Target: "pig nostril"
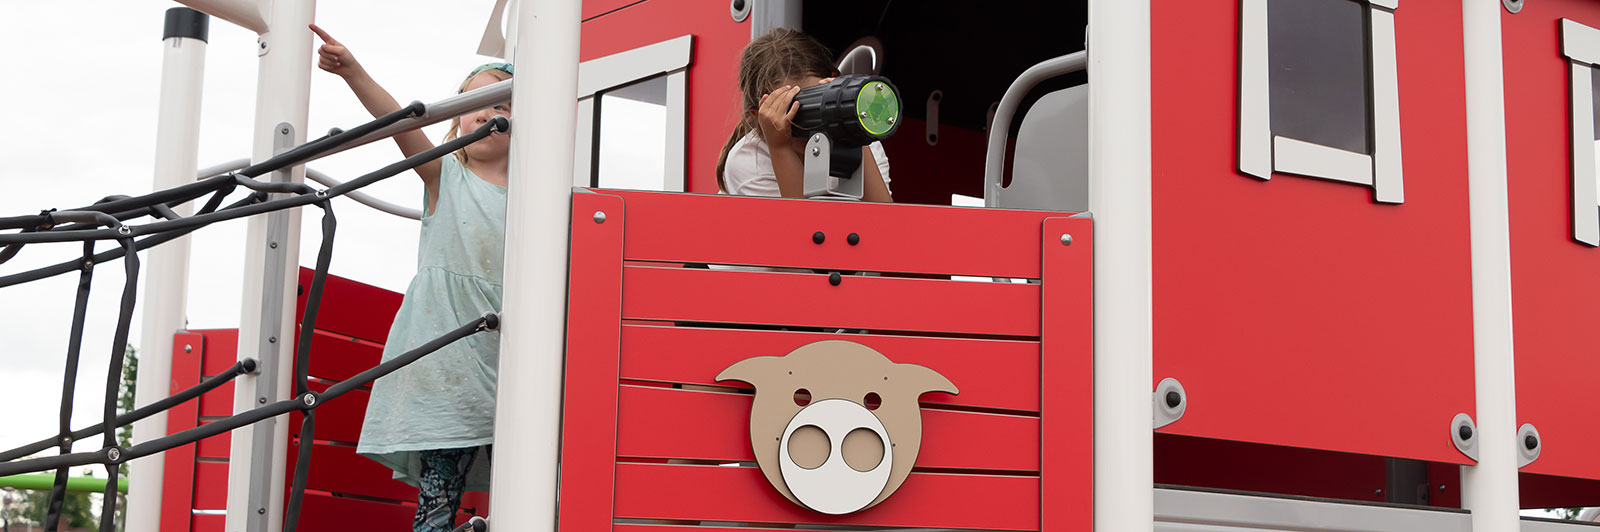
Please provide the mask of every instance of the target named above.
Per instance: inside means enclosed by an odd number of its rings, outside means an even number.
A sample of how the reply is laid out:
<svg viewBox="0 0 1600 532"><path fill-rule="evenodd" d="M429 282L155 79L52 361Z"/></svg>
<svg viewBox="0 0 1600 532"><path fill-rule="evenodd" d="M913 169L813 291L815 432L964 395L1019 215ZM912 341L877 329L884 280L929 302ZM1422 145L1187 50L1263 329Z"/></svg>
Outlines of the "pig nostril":
<svg viewBox="0 0 1600 532"><path fill-rule="evenodd" d="M863 405L869 410L877 410L881 405L881 396L874 392L870 392L863 398Z"/></svg>
<svg viewBox="0 0 1600 532"><path fill-rule="evenodd" d="M797 406L807 406L811 401L811 393L806 389L802 388L796 390L794 394L794 401Z"/></svg>

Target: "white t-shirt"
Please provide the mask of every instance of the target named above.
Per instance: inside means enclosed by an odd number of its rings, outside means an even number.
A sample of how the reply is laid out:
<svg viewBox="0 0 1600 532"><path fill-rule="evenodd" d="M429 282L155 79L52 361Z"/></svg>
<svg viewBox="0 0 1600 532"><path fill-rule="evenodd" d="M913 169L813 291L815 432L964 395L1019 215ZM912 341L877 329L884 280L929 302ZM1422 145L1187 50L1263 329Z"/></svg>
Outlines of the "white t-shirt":
<svg viewBox="0 0 1600 532"><path fill-rule="evenodd" d="M771 161L769 148L757 131L752 131L736 142L730 150L725 162L723 180L727 195L735 195L777 197L781 196L780 190ZM878 142L873 142L869 146L887 190L890 182L890 169L883 146Z"/></svg>

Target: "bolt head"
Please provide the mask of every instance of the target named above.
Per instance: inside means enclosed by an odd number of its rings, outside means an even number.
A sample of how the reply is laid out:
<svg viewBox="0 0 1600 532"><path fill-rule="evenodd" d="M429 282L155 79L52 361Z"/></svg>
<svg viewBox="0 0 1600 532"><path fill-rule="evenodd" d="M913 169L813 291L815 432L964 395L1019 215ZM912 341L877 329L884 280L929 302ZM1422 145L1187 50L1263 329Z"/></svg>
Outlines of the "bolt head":
<svg viewBox="0 0 1600 532"><path fill-rule="evenodd" d="M265 404L268 400L264 397L258 397L258 404Z"/></svg>
<svg viewBox="0 0 1600 532"><path fill-rule="evenodd" d="M191 353L193 348L192 345L188 344L184 345L184 352L187 353Z"/></svg>
<svg viewBox="0 0 1600 532"><path fill-rule="evenodd" d="M868 117L868 113L865 111L863 111L859 113L860 117L863 118L863 119Z"/></svg>
<svg viewBox="0 0 1600 532"><path fill-rule="evenodd" d="M829 273L829 284L833 286L838 286L842 281L842 277L840 273L836 272Z"/></svg>
<svg viewBox="0 0 1600 532"><path fill-rule="evenodd" d="M818 147L812 147L810 151L811 155L814 156L819 156L820 154L820 148Z"/></svg>
<svg viewBox="0 0 1600 532"><path fill-rule="evenodd" d="M1060 238L1060 242L1065 246L1069 246L1073 243L1073 239L1072 235L1068 234L1063 234Z"/></svg>
<svg viewBox="0 0 1600 532"><path fill-rule="evenodd" d="M113 447L107 450L107 458L112 461L116 461L120 460L121 456L121 451L117 448Z"/></svg>
<svg viewBox="0 0 1600 532"><path fill-rule="evenodd" d="M316 402L316 397L312 394L308 393L302 397L302 401L305 405L310 406L315 406Z"/></svg>
<svg viewBox="0 0 1600 532"><path fill-rule="evenodd" d="M824 232L819 231L812 234L812 239L815 244L822 244L825 240L826 236Z"/></svg>
<svg viewBox="0 0 1600 532"><path fill-rule="evenodd" d="M1467 425L1463 425L1458 428L1458 435L1460 439L1464 440L1468 440L1472 438L1473 434L1473 429Z"/></svg>
<svg viewBox="0 0 1600 532"><path fill-rule="evenodd" d="M274 336L270 337L269 336L268 342L271 343L275 343L277 342L277 338Z"/></svg>
<svg viewBox="0 0 1600 532"><path fill-rule="evenodd" d="M269 242L269 248L274 249L278 248L278 243L274 241L273 242Z"/></svg>
<svg viewBox="0 0 1600 532"><path fill-rule="evenodd" d="M125 236L131 234L131 228L125 225L117 228L117 232L121 235Z"/></svg>
<svg viewBox="0 0 1600 532"><path fill-rule="evenodd" d="M593 215L593 219L595 223L599 224L603 224L607 218L606 214L602 211L596 211Z"/></svg>
<svg viewBox="0 0 1600 532"><path fill-rule="evenodd" d="M1531 451L1537 448L1539 444L1538 438L1535 436L1530 434L1525 437L1524 442L1525 448Z"/></svg>
<svg viewBox="0 0 1600 532"><path fill-rule="evenodd" d="M1182 396L1177 391L1169 390L1165 395L1165 401L1168 408L1177 408L1182 402Z"/></svg>
<svg viewBox="0 0 1600 532"><path fill-rule="evenodd" d="M267 512L265 508L258 508L256 513L263 515Z"/></svg>
<svg viewBox="0 0 1600 532"><path fill-rule="evenodd" d="M893 124L896 122L896 118L891 116L886 120L888 124Z"/></svg>
<svg viewBox="0 0 1600 532"><path fill-rule="evenodd" d="M884 85L880 84L877 84L873 86L875 86L875 90L880 92L884 90Z"/></svg>

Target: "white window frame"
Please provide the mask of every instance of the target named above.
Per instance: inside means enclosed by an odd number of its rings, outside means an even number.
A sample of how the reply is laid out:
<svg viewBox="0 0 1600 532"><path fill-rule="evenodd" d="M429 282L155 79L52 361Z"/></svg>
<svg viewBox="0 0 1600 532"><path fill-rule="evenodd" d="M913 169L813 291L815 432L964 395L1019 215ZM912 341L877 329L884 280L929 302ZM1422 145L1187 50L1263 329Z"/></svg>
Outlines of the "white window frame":
<svg viewBox="0 0 1600 532"><path fill-rule="evenodd" d="M575 143L573 185L580 187L595 187L592 157L596 149L594 131L596 123L595 98L604 92L644 80L665 75L667 87L666 145L662 191L681 192L685 190L685 141L686 133L687 69L692 63L693 35L685 35L653 44L582 62L579 67L576 138Z"/></svg>
<svg viewBox="0 0 1600 532"><path fill-rule="evenodd" d="M1366 3L1370 13L1367 35L1370 53L1371 111L1372 156L1272 134L1270 112L1268 0L1241 0L1239 120L1239 171L1269 181L1274 171L1351 183L1373 187L1376 202L1398 204L1404 201L1398 95L1397 60L1393 17L1399 0L1327 0Z"/></svg>
<svg viewBox="0 0 1600 532"><path fill-rule="evenodd" d="M1568 19L1561 19L1562 54L1568 59L1570 71L1571 133L1572 159L1571 163L1573 239L1589 246L1600 246L1600 202L1596 202L1597 178L1595 155L1592 76L1594 67L1600 66L1600 30Z"/></svg>

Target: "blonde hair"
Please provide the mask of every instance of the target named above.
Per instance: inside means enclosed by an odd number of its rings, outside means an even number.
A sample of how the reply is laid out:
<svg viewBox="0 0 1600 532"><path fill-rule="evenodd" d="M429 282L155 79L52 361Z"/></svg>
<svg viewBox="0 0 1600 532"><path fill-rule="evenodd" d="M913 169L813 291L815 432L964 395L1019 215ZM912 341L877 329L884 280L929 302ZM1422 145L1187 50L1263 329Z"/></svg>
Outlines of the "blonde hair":
<svg viewBox="0 0 1600 532"><path fill-rule="evenodd" d="M728 155L735 143L758 126L756 119L749 111L758 109L763 95L771 91L786 80L795 80L808 76L822 78L835 75L832 53L816 39L801 31L789 28L776 28L748 43L741 53L738 82L741 93L740 121L725 144L716 166L716 177L719 190L726 191L723 175Z"/></svg>
<svg viewBox="0 0 1600 532"><path fill-rule="evenodd" d="M474 78L479 76L488 75L499 81L503 81L512 78L512 74L498 69L486 69L463 80L458 89L458 94L464 92ZM449 130L442 142L448 142L459 137L460 121L461 117L457 116L451 119ZM469 159L464 146L462 149L456 150L453 154L463 166L467 166Z"/></svg>

